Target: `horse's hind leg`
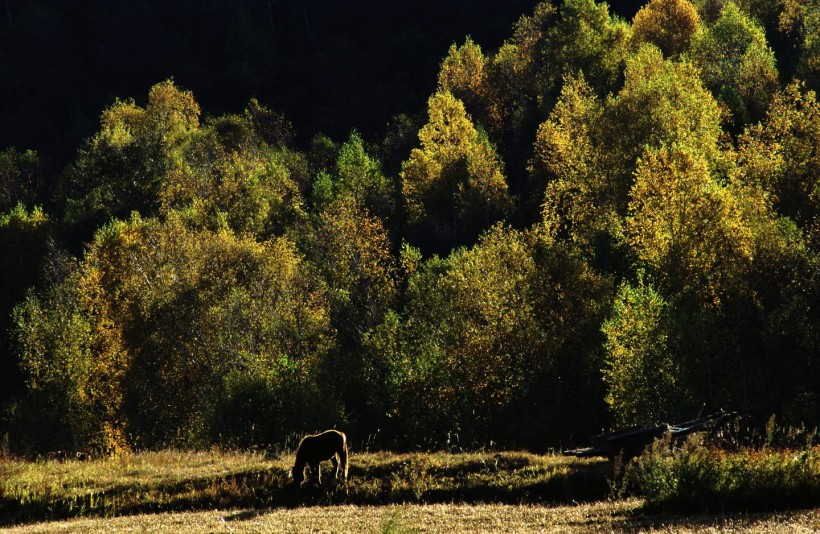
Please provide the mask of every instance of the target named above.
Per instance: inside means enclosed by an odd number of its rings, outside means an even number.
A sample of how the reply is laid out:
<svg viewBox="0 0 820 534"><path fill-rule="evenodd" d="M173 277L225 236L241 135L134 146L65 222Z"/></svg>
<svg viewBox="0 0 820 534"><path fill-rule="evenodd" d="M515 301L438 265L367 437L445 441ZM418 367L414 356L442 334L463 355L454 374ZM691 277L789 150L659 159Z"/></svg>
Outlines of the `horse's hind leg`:
<svg viewBox="0 0 820 534"><path fill-rule="evenodd" d="M347 444L345 443L341 450L340 449L338 453L344 480L347 482L348 478L348 453Z"/></svg>
<svg viewBox="0 0 820 534"><path fill-rule="evenodd" d="M339 472L339 468L340 464L338 460L337 459L337 455L335 454L331 457L331 461L335 472L334 474L334 478L338 478Z"/></svg>

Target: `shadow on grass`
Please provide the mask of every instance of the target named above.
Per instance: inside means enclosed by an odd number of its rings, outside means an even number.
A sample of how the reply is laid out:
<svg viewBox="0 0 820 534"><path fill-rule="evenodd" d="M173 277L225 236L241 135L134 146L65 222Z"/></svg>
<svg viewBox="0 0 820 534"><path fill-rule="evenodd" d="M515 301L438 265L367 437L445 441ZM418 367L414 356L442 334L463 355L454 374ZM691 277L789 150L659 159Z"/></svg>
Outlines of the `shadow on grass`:
<svg viewBox="0 0 820 534"><path fill-rule="evenodd" d="M478 459L445 461L433 460L423 455L386 460L375 464L352 464L348 483L328 477L321 486L310 482L298 487L290 481L288 470L282 467L251 470L220 476L194 477L174 483L124 485L74 496L61 496L47 493L18 500L0 495L0 526L77 517L99 517L221 509L237 511L224 517L225 522L250 520L265 510L306 506L462 503L467 504L531 504L554 505L605 500L611 493L612 466L607 461L556 465L541 463L531 457L510 455ZM690 515L654 515L659 512L642 507L624 523L641 529L655 525L689 524L697 517ZM706 517L704 524L715 519Z"/></svg>
<svg viewBox="0 0 820 534"><path fill-rule="evenodd" d="M171 484L119 486L103 490L86 492L80 495L60 497L49 494L28 496L24 501L5 497L0 498L0 526L45 520L62 519L80 516L107 516L204 509L219 507L232 508L266 506L296 506L299 502L296 488L287 484L286 471L278 472L271 469L264 469L237 473L216 477L197 477Z"/></svg>
<svg viewBox="0 0 820 534"><path fill-rule="evenodd" d="M604 500L611 494L612 466L606 461L557 465L539 462L531 457L510 455L478 459L445 461L433 460L423 455L386 460L375 464L352 464L348 483L328 477L321 486L309 483L298 487L291 482L287 469L280 467L244 471L222 476L194 477L172 484L165 483L125 485L71 497L51 494L34 495L18 500L0 494L0 526L79 517L100 517L218 509L233 510L222 519L227 522L240 522L252 519L270 509L308 506L460 503L467 504L530 504L553 505ZM618 527L635 530L673 526L712 525L722 516L704 514L694 515L662 514L640 507L623 519Z"/></svg>
<svg viewBox="0 0 820 534"><path fill-rule="evenodd" d="M611 470L606 462L579 464L559 469L535 463L528 457L509 454L478 460L430 461L423 455L395 460L391 459L371 465L352 465L348 483L329 478L320 486L308 483L298 487L293 484L285 468L271 468L239 472L222 476L194 477L172 484L167 483L124 485L72 496L46 492L15 499L0 495L0 525L4 525L85 516L106 516L214 509L252 509L343 504L364 505L382 505L410 503L560 503L601 499L608 495Z"/></svg>
<svg viewBox="0 0 820 534"><path fill-rule="evenodd" d="M607 530L611 530L631 532L664 531L674 531L681 529L696 531L745 531L756 524L769 522L769 525L759 529L751 529L756 532L795 532L795 527L788 525L792 520L804 514L815 507L792 507L776 509L765 508L761 510L751 508L746 510L697 512L681 513L651 511L643 507L639 507L615 523L607 524ZM807 527L798 531L814 532Z"/></svg>

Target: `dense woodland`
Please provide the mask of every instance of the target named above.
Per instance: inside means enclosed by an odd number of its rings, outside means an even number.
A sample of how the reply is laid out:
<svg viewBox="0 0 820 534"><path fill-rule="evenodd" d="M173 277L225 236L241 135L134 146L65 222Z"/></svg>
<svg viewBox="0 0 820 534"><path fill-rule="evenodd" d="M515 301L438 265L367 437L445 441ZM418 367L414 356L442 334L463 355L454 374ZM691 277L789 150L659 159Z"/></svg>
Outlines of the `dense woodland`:
<svg viewBox="0 0 820 534"><path fill-rule="evenodd" d="M756 419L815 426L820 422L820 105L820 7L817 0L653 0L624 18L593 0L565 0L562 4L538 3L490 47L467 29L450 48L429 81L392 79L389 88L405 87L407 107L381 130L357 121L358 92L345 85L334 122L313 121L309 99L291 108L311 125L292 123L286 106L253 97L235 110L208 110L177 77L156 83L142 97L117 99L103 110L98 122L62 166L60 149L43 142L48 157L13 140L0 156L0 273L2 433L11 450L116 450L159 447L270 446L296 433L331 426L344 427L355 442L395 448L492 445L541 449L580 443L601 429L694 417L703 410L732 409ZM267 42L254 24L277 23L273 9L235 32L238 54L258 54L272 63L300 56L276 51L298 39ZM189 2L193 15L215 26L222 2ZM366 73L392 61L381 48L363 60ZM9 120L3 124L3 140L32 133ZM227 72L240 86L248 75L269 82L271 73ZM16 5L7 0L5 39L11 39ZM307 1L288 3L297 15L306 11ZM329 133L303 136L323 123ZM415 103L416 89L430 87Z"/></svg>

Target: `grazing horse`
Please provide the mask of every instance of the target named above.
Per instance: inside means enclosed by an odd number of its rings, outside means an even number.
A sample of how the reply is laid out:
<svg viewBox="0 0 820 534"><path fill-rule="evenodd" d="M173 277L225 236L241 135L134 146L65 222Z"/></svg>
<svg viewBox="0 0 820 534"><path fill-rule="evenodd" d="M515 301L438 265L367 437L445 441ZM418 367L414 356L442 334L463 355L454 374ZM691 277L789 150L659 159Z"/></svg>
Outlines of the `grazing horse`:
<svg viewBox="0 0 820 534"><path fill-rule="evenodd" d="M304 470L307 465L316 473L317 481L321 485L320 462L330 459L335 469L335 477L339 476L340 466L346 482L348 474L348 456L347 439L343 432L335 430L328 430L319 434L305 436L301 441L297 450L295 463L292 469L292 476L295 483L300 484L304 481Z"/></svg>

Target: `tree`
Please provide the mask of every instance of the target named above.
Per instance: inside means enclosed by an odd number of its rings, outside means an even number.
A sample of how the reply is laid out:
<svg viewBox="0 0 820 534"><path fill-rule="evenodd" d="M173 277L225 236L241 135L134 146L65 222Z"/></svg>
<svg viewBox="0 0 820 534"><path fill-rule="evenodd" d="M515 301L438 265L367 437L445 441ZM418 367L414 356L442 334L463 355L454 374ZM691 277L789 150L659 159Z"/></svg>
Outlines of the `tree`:
<svg viewBox="0 0 820 534"><path fill-rule="evenodd" d="M632 24L633 36L637 41L654 43L668 57L677 55L688 50L693 37L700 29L700 18L694 6L687 0L651 0L636 13Z"/></svg>
<svg viewBox="0 0 820 534"><path fill-rule="evenodd" d="M598 330L605 306L608 282L590 269L587 264L540 230L521 232L497 225L470 249L457 249L446 259L432 258L412 269L405 298L406 305L401 316L393 315L367 340L389 353L393 415L410 436L431 435L444 442L448 433L458 434L462 443L491 439L500 443L543 447L544 441L555 442L577 431L588 432L597 419L600 399L598 366L594 359L601 340ZM577 420L577 413L586 413L589 419Z"/></svg>
<svg viewBox="0 0 820 534"><path fill-rule="evenodd" d="M684 414L691 403L686 395L687 390L681 376L683 364L670 349L670 322L668 305L660 294L641 279L636 287L624 282L620 287L614 303L611 316L601 326L606 337L605 346L604 380L608 389L606 398L616 426L651 425L668 418Z"/></svg>
<svg viewBox="0 0 820 534"><path fill-rule="evenodd" d="M609 14L609 6L605 3L597 3L593 0L565 0L559 10L559 18L548 34L549 46L548 57L552 69L551 86L559 86L562 79L568 75L577 75L581 72L600 97L616 89L623 67L623 63L629 52L630 28L627 23Z"/></svg>
<svg viewBox="0 0 820 534"><path fill-rule="evenodd" d="M91 268L84 273L74 263L66 262L59 278L41 294L31 293L14 309L14 338L20 367L26 380L26 392L19 404L16 431L23 435L23 443L41 450L65 449L86 450L108 453L127 449L123 408L123 380L130 358L123 345L122 334L113 321L111 306L101 296L98 285L100 271Z"/></svg>
<svg viewBox="0 0 820 534"><path fill-rule="evenodd" d="M354 130L347 141L339 149L332 175L322 171L318 173L314 183L314 195L313 202L315 207L322 208L336 199L345 202L349 201L382 217L387 218L393 215L395 195L393 185L382 173L379 161L367 153L361 136Z"/></svg>
<svg viewBox="0 0 820 534"><path fill-rule="evenodd" d="M556 10L550 3L542 2L535 6L532 15L523 15L515 25L513 36L505 42L495 54L485 56L478 45L468 38L462 47L452 46L440 69L438 90L449 92L462 101L477 124L486 129L488 136L497 147L507 165L508 184L513 191L528 197L526 178L526 162L530 156L530 142L540 121L545 107L553 89L552 66L547 58L548 31L554 25ZM534 221L532 214L524 214L529 220Z"/></svg>
<svg viewBox="0 0 820 534"><path fill-rule="evenodd" d="M622 220L628 211L629 193L633 183L636 164L644 150L676 143L688 146L705 155L710 165L716 165L722 156L718 148L718 140L721 133L719 109L713 97L700 83L697 70L690 64L674 62L664 58L659 50L651 45L643 45L637 53L627 59L623 87L620 92L602 102L583 78L567 78L558 102L547 120L539 128L534 145L534 155L530 165L531 180L544 190L543 219L557 235L569 238L583 247L592 258L597 258L609 269L629 263L623 252L625 243Z"/></svg>
<svg viewBox="0 0 820 534"><path fill-rule="evenodd" d="M685 145L704 155L712 165L720 158L718 138L722 135L720 110L717 103L701 81L698 70L692 63L666 60L658 49L650 45L643 45L635 55L629 58L626 64L624 86L617 95L608 99L607 106L606 137L612 140L614 156L608 164L620 174L619 185L619 195L627 194L636 162L646 148L659 148L664 145L678 144Z"/></svg>
<svg viewBox="0 0 820 534"><path fill-rule="evenodd" d="M738 141L739 179L745 183L758 186L771 197L778 212L794 219L817 244L820 228L820 188L817 177L820 172L820 154L817 149L820 144L820 106L813 91L807 91L802 83L796 82L776 94L764 121L747 129Z"/></svg>
<svg viewBox="0 0 820 534"><path fill-rule="evenodd" d="M155 215L159 209L159 194L167 175L182 165L181 153L191 133L198 129L200 109L192 94L179 89L171 80L152 86L149 92L147 106L143 108L130 101L119 101L103 112L100 131L85 143L74 164L70 166L62 186L66 201L66 217L75 222L90 219L100 224L112 217L123 217L135 209L145 215Z"/></svg>
<svg viewBox="0 0 820 534"><path fill-rule="evenodd" d="M784 0L782 3L783 9L779 16L779 30L788 34L798 43L799 57L796 71L798 76L804 80L809 88L815 91L820 90L820 36L820 7L817 0Z"/></svg>
<svg viewBox="0 0 820 534"><path fill-rule="evenodd" d="M219 440L218 430L226 425L215 416L222 414L259 427L258 439L269 439L300 429L302 424L326 424L338 415L337 406L317 388L317 368L332 342L323 290L301 261L293 244L283 237L261 243L225 230L214 232L188 229L178 216L171 215L164 221L134 217L128 222L114 221L97 233L78 269L40 298L34 295L17 311L16 330L23 364L35 399L43 391L61 407L71 425L73 446L104 450L165 444L201 444ZM274 420L253 420L253 412L229 412L244 405L228 395L248 392L235 386L240 382L257 384L281 407Z"/></svg>
<svg viewBox="0 0 820 534"><path fill-rule="evenodd" d="M581 78L567 78L562 90L561 95L550 116L539 128L534 143L534 155L530 163L531 189L541 193L535 200L542 203L542 218L552 234L568 238L577 243L590 246L597 231L607 226L604 222L612 208L612 195L608 188L608 180L602 179L608 171L605 166L605 155L607 148L601 137L601 123L605 120L603 103L595 95L591 87Z"/></svg>
<svg viewBox="0 0 820 534"><path fill-rule="evenodd" d="M700 70L704 85L732 112L734 126L739 130L744 124L762 117L777 86L779 76L774 55L766 40L763 28L740 10L732 1L722 9L720 18L703 32L692 44L692 59Z"/></svg>
<svg viewBox="0 0 820 534"><path fill-rule="evenodd" d="M383 355L375 354L364 349L364 339L385 320L385 316L394 305L398 296L397 270L385 229L381 221L350 199L339 199L317 214L315 226L309 236L302 240L309 261L326 285L330 320L336 340L332 356L326 359L323 369L327 389L336 392L343 403L352 424L363 433L376 431L379 420L385 415L383 392L387 372Z"/></svg>
<svg viewBox="0 0 820 534"><path fill-rule="evenodd" d="M480 121L490 126L488 109L495 96L492 86L487 83L487 66L488 60L484 55L480 46L467 37L464 44L459 48L454 44L450 46L448 53L441 64L438 75L438 87L440 91L449 93L462 102L467 110Z"/></svg>
<svg viewBox="0 0 820 534"><path fill-rule="evenodd" d="M648 151L638 164L629 206L630 214L627 218L627 229L630 243L635 249L639 258L651 268L666 295L697 295L694 300L718 303L732 292L736 277L743 277L753 256L752 233L744 219L740 205L732 193L712 180L706 158L688 148L673 145L654 151Z"/></svg>
<svg viewBox="0 0 820 534"><path fill-rule="evenodd" d="M49 200L50 187L45 178L42 163L36 151L28 150L21 153L12 147L0 152L0 212L7 212L13 209L17 204L21 203L26 206L43 205Z"/></svg>
<svg viewBox="0 0 820 534"><path fill-rule="evenodd" d="M470 250L458 250L446 260L431 259L409 279L406 318L400 337L402 344L392 363L396 414L412 434L431 433L442 441L448 432L458 433L465 442L485 435L499 440L504 432L497 429L511 403L523 393L525 385L550 364L540 348L545 339L539 335L532 298L528 288L535 267L521 234L496 227Z"/></svg>
<svg viewBox="0 0 820 534"><path fill-rule="evenodd" d="M38 207L29 209L20 204L5 213L0 213L0 248L3 252L0 256L0 408L24 391L24 378L21 374L11 338L12 310L17 304L25 299L27 292L41 281L49 252L53 244L54 226L51 218Z"/></svg>
<svg viewBox="0 0 820 534"><path fill-rule="evenodd" d="M210 121L191 137L183 153L180 166L166 176L158 193L162 215L174 210L184 210L193 223L212 229L226 225L236 232L265 238L275 234L282 235L287 228L304 219L305 215L302 196L297 181L298 169L294 169L290 151L285 148L274 148L267 144L253 128L253 124L246 117L224 116Z"/></svg>
<svg viewBox="0 0 820 534"><path fill-rule="evenodd" d="M402 166L402 191L409 222L417 227L430 229L437 241L434 246L451 246L473 240L481 232L508 213L511 205L501 163L489 141L475 128L462 103L450 94L445 92L432 95L428 102L429 121L419 132L421 147L413 150L409 158Z"/></svg>

